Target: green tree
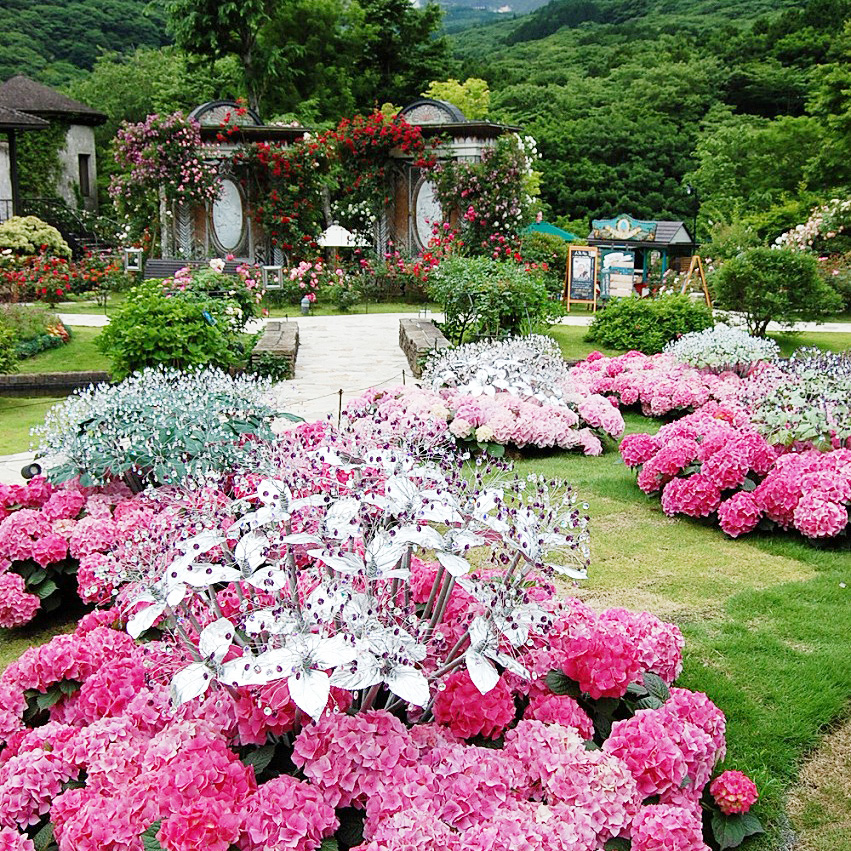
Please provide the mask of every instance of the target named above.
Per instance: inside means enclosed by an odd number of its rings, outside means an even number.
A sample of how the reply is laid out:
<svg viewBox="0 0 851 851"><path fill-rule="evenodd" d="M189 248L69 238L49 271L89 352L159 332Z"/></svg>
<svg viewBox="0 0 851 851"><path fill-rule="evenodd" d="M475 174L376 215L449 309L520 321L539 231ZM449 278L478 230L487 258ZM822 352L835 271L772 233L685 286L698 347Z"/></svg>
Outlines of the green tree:
<svg viewBox="0 0 851 851"><path fill-rule="evenodd" d="M812 321L841 308L841 297L819 276L817 260L814 256L799 252L758 247L749 250L725 263L711 277L710 282L717 308L741 312L745 317L748 330L754 336L764 336L770 322L774 321L790 327L797 321Z"/></svg>
<svg viewBox="0 0 851 851"><path fill-rule="evenodd" d="M281 52L262 37L263 31L268 24L277 5L274 0L165 0L169 29L179 47L199 59L209 62L231 55L238 57L244 74L244 80L250 106L258 110L261 94L274 73Z"/></svg>
<svg viewBox="0 0 851 851"><path fill-rule="evenodd" d="M426 97L447 101L457 106L468 119L482 119L487 115L490 101L490 92L486 81L479 78L468 78L463 83L453 78L442 81L433 80L426 91L421 94Z"/></svg>
<svg viewBox="0 0 851 851"><path fill-rule="evenodd" d="M439 34L443 12L435 2L429 2L420 10L408 0L358 0L364 16L360 30L352 34L360 43L360 53L353 67L353 91L358 109L377 107L385 102L406 103L419 96L424 81L441 78L451 66L446 38Z"/></svg>

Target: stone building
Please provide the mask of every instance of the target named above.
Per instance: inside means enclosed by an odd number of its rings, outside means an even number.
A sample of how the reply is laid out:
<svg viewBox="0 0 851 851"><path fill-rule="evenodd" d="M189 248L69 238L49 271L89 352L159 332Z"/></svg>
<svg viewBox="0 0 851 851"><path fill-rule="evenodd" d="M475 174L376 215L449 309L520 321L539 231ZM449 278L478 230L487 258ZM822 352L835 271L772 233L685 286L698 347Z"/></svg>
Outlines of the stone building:
<svg viewBox="0 0 851 851"><path fill-rule="evenodd" d="M0 84L0 107L62 128L64 132L64 139L58 151L59 171L55 187L56 195L72 208L97 212L97 192L96 188L97 170L94 128L106 121L107 115L19 74ZM11 208L14 143L8 135L7 140L0 143L0 215L5 207ZM27 186L20 186L20 194L23 198L32 197ZM10 203L4 205L4 199Z"/></svg>

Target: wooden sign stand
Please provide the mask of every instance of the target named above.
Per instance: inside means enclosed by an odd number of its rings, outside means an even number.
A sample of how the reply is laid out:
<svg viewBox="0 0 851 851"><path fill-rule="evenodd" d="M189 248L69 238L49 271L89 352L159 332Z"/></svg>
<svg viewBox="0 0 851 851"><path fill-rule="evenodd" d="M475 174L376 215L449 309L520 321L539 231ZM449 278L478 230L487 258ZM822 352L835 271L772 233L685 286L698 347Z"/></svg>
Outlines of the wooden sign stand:
<svg viewBox="0 0 851 851"><path fill-rule="evenodd" d="M702 261L699 255L692 255L688 271L682 285L681 294L688 292L695 276L700 283L705 297L707 306L711 308L712 304Z"/></svg>
<svg viewBox="0 0 851 851"><path fill-rule="evenodd" d="M569 246L566 268L563 300L569 313L573 304L591 305L595 314L597 306L597 280L598 252L596 247L582 246Z"/></svg>

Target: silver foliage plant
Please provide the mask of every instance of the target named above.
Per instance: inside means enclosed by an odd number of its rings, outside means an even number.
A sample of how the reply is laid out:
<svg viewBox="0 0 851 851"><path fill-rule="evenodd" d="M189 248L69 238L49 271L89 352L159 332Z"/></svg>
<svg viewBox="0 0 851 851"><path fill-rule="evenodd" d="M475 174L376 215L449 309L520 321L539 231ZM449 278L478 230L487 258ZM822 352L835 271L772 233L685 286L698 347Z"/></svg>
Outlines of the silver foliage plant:
<svg viewBox="0 0 851 851"><path fill-rule="evenodd" d="M443 676L464 666L482 694L496 686L500 668L530 678L522 659L525 645L545 631L551 617L533 588L554 576L584 579L590 557L588 520L570 487L535 477L516 478L501 467L480 464L470 470L457 458L423 462L399 447L363 449L327 428L327 441L312 447L287 438L262 450L248 475L240 499L219 505L219 516L200 517L191 534L167 554L138 563L122 596L131 614L127 631L136 638L157 622L171 634L187 663L170 682L173 702L178 705L205 694L213 684L225 689L285 680L292 700L306 714L317 719L326 708L332 686L353 692L353 712L377 707L407 709L427 718ZM450 603L457 585L476 601L459 621ZM423 584L420 556L430 561L434 575L426 600Z"/></svg>
<svg viewBox="0 0 851 851"><path fill-rule="evenodd" d="M744 330L719 323L712 327L700 331L687 333L678 339L667 343L663 351L678 361L700 369L718 373L729 371L745 376L755 364L761 361L771 361L777 358L781 351L775 341L751 336Z"/></svg>
<svg viewBox="0 0 851 851"><path fill-rule="evenodd" d="M452 349L445 349L435 352L430 358L422 376L423 384L434 390L445 388L456 388L474 396L493 395L498 391L510 392L523 398L556 405L564 404L565 389L572 385L567 366L558 346L552 338L542 335L519 336L500 341L487 341L465 344Z"/></svg>
<svg viewBox="0 0 851 851"><path fill-rule="evenodd" d="M44 423L31 431L37 442L37 457L43 457L47 477L56 484L79 476L82 486L103 485L123 478L135 492L149 485L178 484L186 479L237 465L245 459L244 435L251 434L263 439L272 439L270 424L276 413L265 400L272 382L254 377L233 377L219 369L207 368L186 372L160 367L137 372L116 385L98 384L76 392L48 412Z"/></svg>

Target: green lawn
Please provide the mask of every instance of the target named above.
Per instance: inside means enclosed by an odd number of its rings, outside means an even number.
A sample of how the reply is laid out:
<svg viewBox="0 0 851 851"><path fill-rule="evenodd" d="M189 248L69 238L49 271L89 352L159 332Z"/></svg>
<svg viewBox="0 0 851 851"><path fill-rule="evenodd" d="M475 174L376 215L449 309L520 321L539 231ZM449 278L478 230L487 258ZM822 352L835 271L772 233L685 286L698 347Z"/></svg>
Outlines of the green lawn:
<svg viewBox="0 0 851 851"><path fill-rule="evenodd" d="M100 370L109 371L109 361L96 347L94 341L102 329L82 326L71 326L72 338L68 344L46 351L19 363L18 373L64 372Z"/></svg>
<svg viewBox="0 0 851 851"><path fill-rule="evenodd" d="M0 396L0 455L16 454L30 450L30 428L42 423L49 408L65 398L47 397L18 398Z"/></svg>

